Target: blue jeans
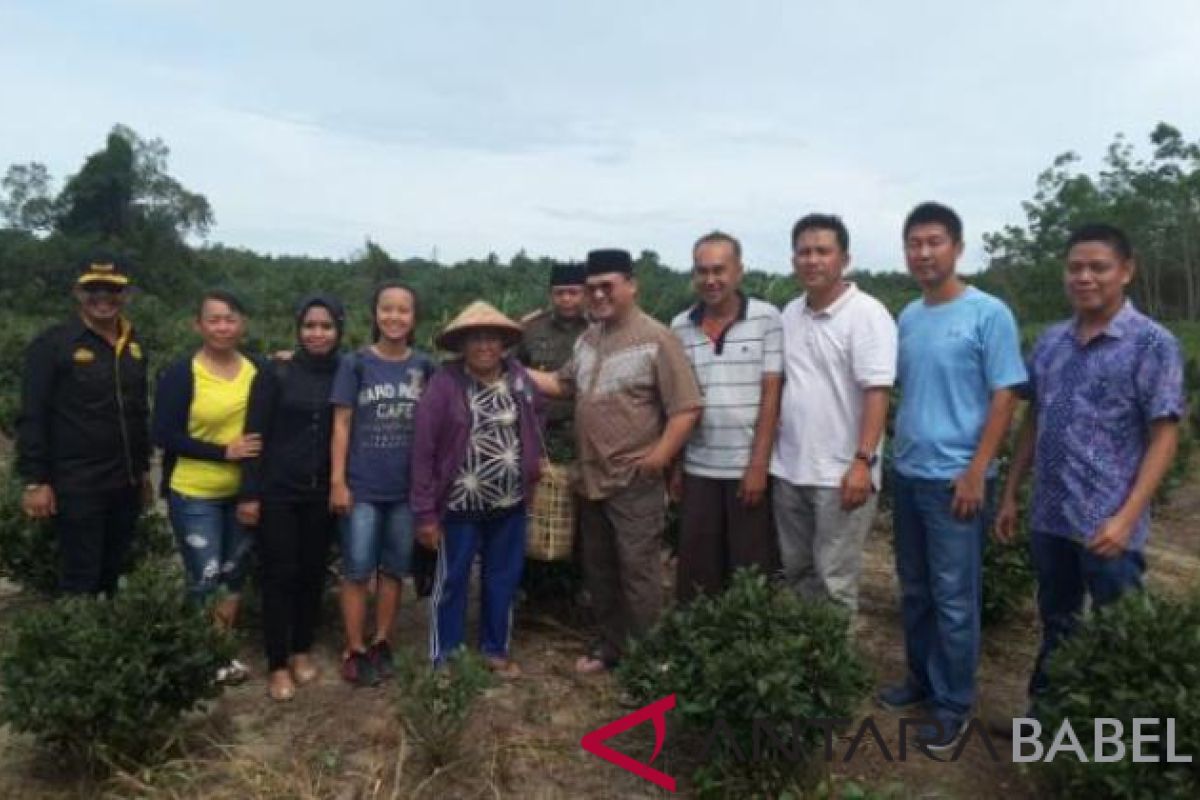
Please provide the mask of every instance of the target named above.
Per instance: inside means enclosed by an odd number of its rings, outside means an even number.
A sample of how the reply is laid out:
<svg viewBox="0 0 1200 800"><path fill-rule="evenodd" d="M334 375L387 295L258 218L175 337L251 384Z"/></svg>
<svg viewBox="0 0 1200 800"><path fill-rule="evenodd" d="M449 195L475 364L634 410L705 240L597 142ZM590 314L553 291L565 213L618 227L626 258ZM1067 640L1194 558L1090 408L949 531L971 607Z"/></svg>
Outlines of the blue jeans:
<svg viewBox="0 0 1200 800"><path fill-rule="evenodd" d="M906 655L910 682L929 699L933 711L964 718L970 711L976 697L976 671L979 659L982 591L982 552L996 481L987 480L984 508L969 519L958 519L951 510L954 491L951 481L910 478L897 473L894 477L894 509L893 516L896 564L901 588Z"/></svg>
<svg viewBox="0 0 1200 800"><path fill-rule="evenodd" d="M434 587L431 598L430 657L435 665L440 664L464 642L470 572L477 553L482 555L481 580L480 648L484 656L506 658L509 652L513 601L521 579L525 558L527 514L523 506L503 517L482 521L444 521L444 536L439 548Z"/></svg>
<svg viewBox="0 0 1200 800"><path fill-rule="evenodd" d="M1050 687L1045 671L1047 661L1058 644L1073 633L1083 608L1084 594L1090 595L1093 608L1098 608L1115 601L1128 591L1141 589L1145 564L1142 552L1127 551L1112 559L1102 558L1087 551L1082 544L1065 537L1035 532L1030 538L1031 555L1038 587L1038 607L1043 629L1041 644L1029 686L1031 697L1043 693Z"/></svg>
<svg viewBox="0 0 1200 800"><path fill-rule="evenodd" d="M351 582L364 583L370 580L378 570L397 580L402 580L411 570L414 525L411 511L407 503L398 501L390 502L356 501L348 517L343 519L341 530L342 577Z"/></svg>
<svg viewBox="0 0 1200 800"><path fill-rule="evenodd" d="M189 596L202 603L221 587L233 593L239 592L244 584L247 558L252 542L236 518L236 498L203 499L186 496L172 490L168 497L169 517L183 563Z"/></svg>

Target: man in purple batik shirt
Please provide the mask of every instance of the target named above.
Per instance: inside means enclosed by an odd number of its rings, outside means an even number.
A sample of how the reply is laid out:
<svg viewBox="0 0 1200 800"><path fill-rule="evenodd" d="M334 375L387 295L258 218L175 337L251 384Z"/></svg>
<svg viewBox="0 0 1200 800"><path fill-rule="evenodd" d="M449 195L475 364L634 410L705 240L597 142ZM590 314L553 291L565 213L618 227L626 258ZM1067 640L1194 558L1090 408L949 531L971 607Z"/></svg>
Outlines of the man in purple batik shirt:
<svg viewBox="0 0 1200 800"><path fill-rule="evenodd" d="M1032 464L1034 475L1029 530L1044 635L1028 690L1034 698L1048 689L1045 666L1052 650L1073 631L1087 593L1096 608L1112 602L1128 590L1141 588L1150 503L1175 454L1184 407L1182 359L1178 342L1165 328L1136 310L1124 293L1136 269L1131 247L1123 231L1109 225L1091 224L1075 230L1068 240L1064 284L1075 313L1072 319L1050 326L1036 342L1029 364L1028 409L1019 435L996 524L996 538L1007 542L1015 538L1018 489Z"/></svg>

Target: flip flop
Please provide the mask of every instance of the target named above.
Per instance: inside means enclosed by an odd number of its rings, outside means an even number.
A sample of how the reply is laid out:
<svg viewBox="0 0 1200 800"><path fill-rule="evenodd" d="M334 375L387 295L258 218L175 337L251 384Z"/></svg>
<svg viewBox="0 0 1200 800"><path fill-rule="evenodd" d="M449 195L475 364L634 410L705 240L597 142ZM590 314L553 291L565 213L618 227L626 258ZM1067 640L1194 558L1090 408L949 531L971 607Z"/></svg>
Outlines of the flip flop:
<svg viewBox="0 0 1200 800"><path fill-rule="evenodd" d="M487 667L492 673L496 674L505 679L515 679L521 676L522 670L516 662L509 658L488 657L486 660Z"/></svg>
<svg viewBox="0 0 1200 800"><path fill-rule="evenodd" d="M575 663L574 667L576 674L590 675L603 673L612 670L609 662L604 659L590 655L579 656Z"/></svg>

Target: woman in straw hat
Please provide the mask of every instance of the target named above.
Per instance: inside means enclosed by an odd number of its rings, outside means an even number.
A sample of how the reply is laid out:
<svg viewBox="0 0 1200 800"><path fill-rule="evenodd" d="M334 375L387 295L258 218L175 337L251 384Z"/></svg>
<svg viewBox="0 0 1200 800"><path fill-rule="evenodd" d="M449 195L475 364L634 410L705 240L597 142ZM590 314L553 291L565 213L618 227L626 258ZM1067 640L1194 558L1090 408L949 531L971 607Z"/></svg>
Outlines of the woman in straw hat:
<svg viewBox="0 0 1200 800"><path fill-rule="evenodd" d="M433 376L417 407L410 498L420 541L439 552L431 605L430 656L435 665L441 664L464 641L469 575L476 552L482 555L480 648L490 668L508 677L520 672L510 657L511 609L523 568L528 504L539 476L542 399L522 366L505 351L521 338L521 327L487 303L477 300L461 312L437 338L437 346L460 355Z"/></svg>

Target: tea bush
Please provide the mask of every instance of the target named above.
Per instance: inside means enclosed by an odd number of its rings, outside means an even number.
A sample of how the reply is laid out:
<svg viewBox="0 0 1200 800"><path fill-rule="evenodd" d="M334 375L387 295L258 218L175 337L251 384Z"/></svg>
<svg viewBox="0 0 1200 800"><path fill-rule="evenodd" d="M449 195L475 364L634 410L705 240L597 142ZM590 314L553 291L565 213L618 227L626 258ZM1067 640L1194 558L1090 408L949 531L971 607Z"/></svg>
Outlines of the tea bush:
<svg viewBox="0 0 1200 800"><path fill-rule="evenodd" d="M647 702L675 693L684 738L704 737L721 720L741 754L752 753L755 721L775 727L780 740L795 748L792 720L850 717L871 683L866 664L849 637L846 613L830 604L806 602L754 570L738 570L725 593L699 599L664 616L657 626L634 646L617 671L618 680L635 701ZM779 754L751 763L741 763L732 752L708 752L708 763L697 765L691 774L700 792L776 795L785 788L812 775L810 756L823 746L823 732L802 725L802 759L788 759ZM707 748L687 747L692 754Z"/></svg>
<svg viewBox="0 0 1200 800"><path fill-rule="evenodd" d="M137 764L149 759L166 745L181 715L219 693L215 672L233 656L233 642L215 629L205 608L189 603L177 573L143 567L127 578L114 598L66 597L15 616L0 661L0 720L17 731L32 734L41 744L89 764Z"/></svg>
<svg viewBox="0 0 1200 800"><path fill-rule="evenodd" d="M59 561L58 544L53 525L48 522L29 520L20 508L21 487L16 478L11 476L0 480L0 575L9 579L32 591L46 595L53 594L57 588ZM127 569L148 559L171 555L176 551L166 518L154 512L141 516L128 559Z"/></svg>
<svg viewBox="0 0 1200 800"><path fill-rule="evenodd" d="M403 725L415 744L417 750L434 770L461 758L462 738L476 699L493 684L493 676L480 656L465 648L461 648L452 654L442 667L435 669L409 652L402 650L397 660L397 709Z"/></svg>
<svg viewBox="0 0 1200 800"><path fill-rule="evenodd" d="M1068 720L1090 760L1094 751L1094 719L1100 717L1120 719L1124 727L1125 759L1110 763L1081 763L1072 753L1059 753L1051 763L1038 762L1034 773L1049 797L1200 798L1200 593L1182 600L1135 591L1118 602L1086 617L1073 637L1063 643L1048 662L1049 692L1038 700L1035 711L1043 727L1043 744L1048 748L1064 719ZM1175 719L1175 753L1193 756L1193 763L1135 763L1130 752L1132 719L1141 717L1159 718L1158 735L1165 737L1165 718ZM1165 742L1161 737L1155 751L1166 762Z"/></svg>
<svg viewBox="0 0 1200 800"><path fill-rule="evenodd" d="M1019 533L1014 542L1007 544L999 543L988 533L983 553L982 613L981 622L984 627L990 627L1007 621L1023 608L1034 594L1034 578L1029 541L1024 524L1025 510L1022 506Z"/></svg>
<svg viewBox="0 0 1200 800"><path fill-rule="evenodd" d="M995 513L999 507L999 496L1006 482L1011 462L1011 455L1007 453L998 460L998 474L995 482L996 498L988 503L992 509L986 524L986 536L983 553L982 602L981 624L986 628L1007 622L1035 596L1035 580L1030 549L1028 526L1030 495L1030 479L1026 480L1018 495L1017 536L1013 542L1006 544L997 542L993 535Z"/></svg>

